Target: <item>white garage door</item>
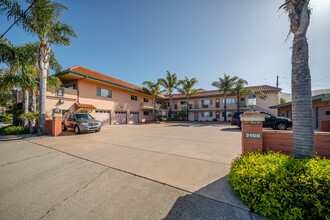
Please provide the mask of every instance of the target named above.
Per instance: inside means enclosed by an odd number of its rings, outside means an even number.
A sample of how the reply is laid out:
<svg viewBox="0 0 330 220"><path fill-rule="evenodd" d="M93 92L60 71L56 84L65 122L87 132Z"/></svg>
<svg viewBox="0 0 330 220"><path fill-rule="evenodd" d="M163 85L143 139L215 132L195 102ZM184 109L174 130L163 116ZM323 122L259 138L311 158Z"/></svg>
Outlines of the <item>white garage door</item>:
<svg viewBox="0 0 330 220"><path fill-rule="evenodd" d="M130 124L134 124L139 122L139 113L137 112L130 112L130 117L129 122Z"/></svg>
<svg viewBox="0 0 330 220"><path fill-rule="evenodd" d="M115 124L127 124L127 119L126 115L127 116L126 112L122 112L116 111L115 114Z"/></svg>
<svg viewBox="0 0 330 220"><path fill-rule="evenodd" d="M110 125L110 111L96 110L95 113L95 115L94 115L97 120L101 121L101 124L104 125Z"/></svg>

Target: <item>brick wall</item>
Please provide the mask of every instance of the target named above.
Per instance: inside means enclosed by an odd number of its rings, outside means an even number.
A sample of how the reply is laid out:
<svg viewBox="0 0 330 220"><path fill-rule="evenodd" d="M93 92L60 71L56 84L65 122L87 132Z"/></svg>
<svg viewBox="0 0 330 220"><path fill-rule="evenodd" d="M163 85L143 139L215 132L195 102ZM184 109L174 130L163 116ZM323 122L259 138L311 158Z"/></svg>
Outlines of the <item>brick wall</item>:
<svg viewBox="0 0 330 220"><path fill-rule="evenodd" d="M52 120L46 120L46 127L45 128L47 136L48 135L52 134Z"/></svg>
<svg viewBox="0 0 330 220"><path fill-rule="evenodd" d="M267 130L263 130L263 149L264 151L271 150L275 152L281 151L284 154L291 155L292 153L292 131L285 131ZM327 157L325 158L330 159L330 133L322 132L315 132L315 151L319 157Z"/></svg>

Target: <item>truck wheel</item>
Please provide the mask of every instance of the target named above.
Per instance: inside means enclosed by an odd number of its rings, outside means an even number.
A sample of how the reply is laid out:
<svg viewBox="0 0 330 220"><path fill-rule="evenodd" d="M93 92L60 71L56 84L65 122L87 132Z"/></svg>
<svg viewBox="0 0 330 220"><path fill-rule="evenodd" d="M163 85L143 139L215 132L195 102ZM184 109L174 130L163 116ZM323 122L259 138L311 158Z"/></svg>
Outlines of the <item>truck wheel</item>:
<svg viewBox="0 0 330 220"><path fill-rule="evenodd" d="M101 128L99 128L99 129L94 132L100 132Z"/></svg>
<svg viewBox="0 0 330 220"><path fill-rule="evenodd" d="M67 129L64 124L63 122L62 124L62 131L66 131Z"/></svg>
<svg viewBox="0 0 330 220"><path fill-rule="evenodd" d="M286 130L287 128L286 124L282 123L278 123L276 126L277 129L280 130Z"/></svg>
<svg viewBox="0 0 330 220"><path fill-rule="evenodd" d="M79 126L76 125L74 128L74 132L77 134L80 134L81 132Z"/></svg>

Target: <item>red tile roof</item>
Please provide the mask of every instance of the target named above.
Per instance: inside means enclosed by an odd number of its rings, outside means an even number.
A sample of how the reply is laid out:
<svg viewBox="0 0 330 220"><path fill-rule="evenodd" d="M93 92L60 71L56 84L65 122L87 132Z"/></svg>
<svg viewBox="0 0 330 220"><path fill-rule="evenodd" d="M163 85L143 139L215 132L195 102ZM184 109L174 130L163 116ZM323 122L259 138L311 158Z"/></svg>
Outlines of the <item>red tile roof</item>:
<svg viewBox="0 0 330 220"><path fill-rule="evenodd" d="M97 78L103 80L120 85L126 87L136 90L142 91L143 93L143 89L140 87L123 81L97 72L83 67L78 65L70 68L68 69L79 73L80 73Z"/></svg>
<svg viewBox="0 0 330 220"><path fill-rule="evenodd" d="M69 70L84 74L90 76L106 81L122 86L135 90L137 90L144 93L143 89L140 87L117 79L97 72L78 65L73 67L69 68ZM270 91L280 91L281 89L279 88L267 85L263 85L259 86L255 86L247 87L255 91L269 92ZM196 93L197 94L192 95L192 97L201 96L218 95L219 94L218 90L207 90L209 91L204 91ZM173 98L181 98L185 97L185 95L179 94L173 94ZM169 96L160 94L159 97L164 98L169 98Z"/></svg>
<svg viewBox="0 0 330 220"><path fill-rule="evenodd" d="M76 108L85 108L92 109L96 109L96 107L91 104L85 104L79 103L75 103Z"/></svg>
<svg viewBox="0 0 330 220"><path fill-rule="evenodd" d="M280 88L279 88L267 85L263 85L259 86L254 86L246 87L252 89L254 91L260 91L264 92L275 91L279 91L282 89ZM207 90L209 91L205 91L199 92L191 96L192 97L206 96L213 95L219 95L219 91L217 90ZM184 98L185 96L186 95L178 94L173 94L172 97L175 98ZM165 98L169 98L169 96L167 95L165 95ZM221 94L223 94L222 92Z"/></svg>

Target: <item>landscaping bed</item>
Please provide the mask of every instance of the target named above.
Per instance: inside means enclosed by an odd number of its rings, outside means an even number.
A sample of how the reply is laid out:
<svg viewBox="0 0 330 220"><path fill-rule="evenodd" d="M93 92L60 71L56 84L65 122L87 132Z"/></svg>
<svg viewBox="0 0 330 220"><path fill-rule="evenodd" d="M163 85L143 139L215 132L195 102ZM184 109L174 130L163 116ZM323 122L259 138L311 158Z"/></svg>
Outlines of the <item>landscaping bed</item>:
<svg viewBox="0 0 330 220"><path fill-rule="evenodd" d="M243 202L253 211L271 219L330 219L330 160L317 158L313 159L295 159L291 156L271 152L265 153L253 152L237 158L233 161L229 176L230 183Z"/></svg>
<svg viewBox="0 0 330 220"><path fill-rule="evenodd" d="M28 128L27 127L17 126L6 126L8 127L4 127L0 129L0 134L8 135L23 134L28 134L30 133Z"/></svg>

